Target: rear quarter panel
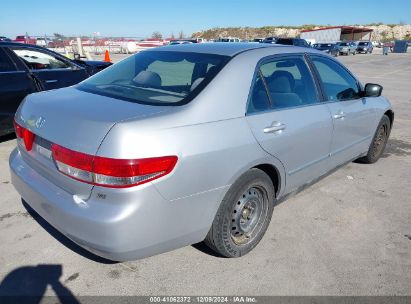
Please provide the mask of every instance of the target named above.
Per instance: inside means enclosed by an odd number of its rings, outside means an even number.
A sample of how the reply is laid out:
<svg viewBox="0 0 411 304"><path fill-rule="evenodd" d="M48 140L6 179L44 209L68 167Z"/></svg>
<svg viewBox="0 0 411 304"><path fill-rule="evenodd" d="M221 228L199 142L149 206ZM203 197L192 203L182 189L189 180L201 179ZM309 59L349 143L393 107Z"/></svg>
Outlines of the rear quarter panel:
<svg viewBox="0 0 411 304"><path fill-rule="evenodd" d="M174 200L185 197L230 186L239 176L247 170L259 164L269 163L275 165L277 169L283 171L282 164L259 147L244 117L226 120L168 128L154 128L146 129L135 122L128 122L115 125L104 140L98 151L98 155L117 158L143 158L172 155L177 155L179 159L175 168L171 174L153 182L161 194L168 200Z"/></svg>
<svg viewBox="0 0 411 304"><path fill-rule="evenodd" d="M284 170L280 162L273 157L264 152L256 142L244 118L235 118L220 121L182 126L161 128L145 128L143 123L133 122L124 122L115 125L104 140L98 151L97 155L120 158L141 158L172 155L178 155L178 162L172 173L151 183L164 199L165 205L160 209L155 209L158 213L156 217L160 222L162 217L172 217L178 224L170 226L168 230L179 230L175 233L196 233L195 241L203 240L211 225L222 200L232 184L238 177L249 169L260 164L274 164L284 178ZM150 208L146 210L147 215L155 211ZM146 201L147 207L157 203ZM135 196L136 200L141 199L137 190ZM281 190L285 185L285 179L281 178L282 185ZM150 119L152 126L157 119Z"/></svg>

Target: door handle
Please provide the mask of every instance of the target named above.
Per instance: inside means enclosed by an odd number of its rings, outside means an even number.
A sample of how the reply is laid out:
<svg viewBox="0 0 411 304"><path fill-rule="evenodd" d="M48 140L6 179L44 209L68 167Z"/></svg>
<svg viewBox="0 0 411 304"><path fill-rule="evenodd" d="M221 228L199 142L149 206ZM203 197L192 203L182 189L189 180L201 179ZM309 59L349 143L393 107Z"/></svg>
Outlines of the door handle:
<svg viewBox="0 0 411 304"><path fill-rule="evenodd" d="M45 83L54 83L58 82L58 80L46 80Z"/></svg>
<svg viewBox="0 0 411 304"><path fill-rule="evenodd" d="M342 111L338 111L337 113L333 115L333 118L336 119L343 119L345 117L345 113Z"/></svg>
<svg viewBox="0 0 411 304"><path fill-rule="evenodd" d="M275 122L277 121L273 122L271 126L264 128L263 131L265 133L274 133L282 131L286 129L286 125L280 122Z"/></svg>

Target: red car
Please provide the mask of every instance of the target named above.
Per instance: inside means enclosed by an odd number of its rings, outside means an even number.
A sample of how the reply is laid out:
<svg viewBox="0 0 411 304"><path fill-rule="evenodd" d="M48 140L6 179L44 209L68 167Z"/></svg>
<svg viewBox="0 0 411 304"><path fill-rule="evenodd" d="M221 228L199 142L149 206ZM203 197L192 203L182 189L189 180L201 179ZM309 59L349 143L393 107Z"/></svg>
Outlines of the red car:
<svg viewBox="0 0 411 304"><path fill-rule="evenodd" d="M14 42L28 44L34 44L35 46L36 42L36 39L25 35L20 35L22 36L16 36L16 40L15 38Z"/></svg>

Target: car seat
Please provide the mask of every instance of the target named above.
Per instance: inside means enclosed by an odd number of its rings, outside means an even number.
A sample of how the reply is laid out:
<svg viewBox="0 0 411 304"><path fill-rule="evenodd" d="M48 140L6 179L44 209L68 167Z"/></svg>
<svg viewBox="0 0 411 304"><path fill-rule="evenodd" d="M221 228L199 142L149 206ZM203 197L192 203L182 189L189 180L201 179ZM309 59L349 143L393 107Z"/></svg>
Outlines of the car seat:
<svg viewBox="0 0 411 304"><path fill-rule="evenodd" d="M274 108L277 108L297 106L302 104L302 100L295 92L295 80L291 73L287 71L275 71L272 75L267 78L267 84L272 100Z"/></svg>

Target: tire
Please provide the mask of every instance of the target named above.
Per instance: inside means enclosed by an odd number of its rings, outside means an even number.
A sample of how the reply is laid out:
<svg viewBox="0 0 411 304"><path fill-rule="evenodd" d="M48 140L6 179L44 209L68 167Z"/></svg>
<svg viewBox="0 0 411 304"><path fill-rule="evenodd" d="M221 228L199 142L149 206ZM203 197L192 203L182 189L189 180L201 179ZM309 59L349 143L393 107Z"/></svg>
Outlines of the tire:
<svg viewBox="0 0 411 304"><path fill-rule="evenodd" d="M275 198L275 192L273 184L269 176L259 169L253 168L242 175L236 182L232 184L221 203L209 232L206 237L205 244L219 255L230 258L243 256L249 252L259 243L266 231L271 220Z"/></svg>
<svg viewBox="0 0 411 304"><path fill-rule="evenodd" d="M357 160L362 163L371 164L377 162L383 153L390 134L391 128L391 123L389 118L384 114L376 130L372 141L368 150L367 155Z"/></svg>

